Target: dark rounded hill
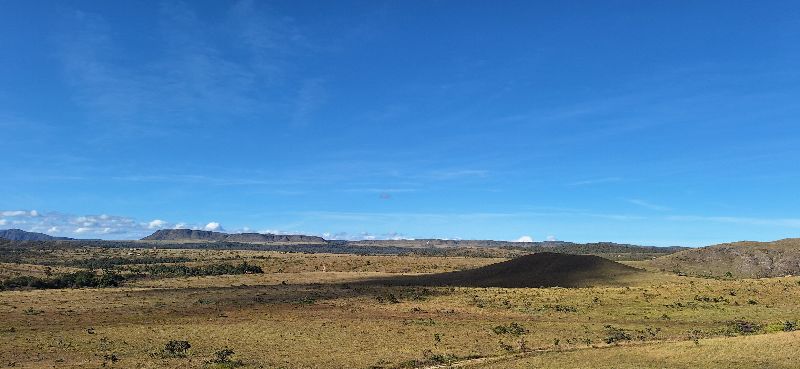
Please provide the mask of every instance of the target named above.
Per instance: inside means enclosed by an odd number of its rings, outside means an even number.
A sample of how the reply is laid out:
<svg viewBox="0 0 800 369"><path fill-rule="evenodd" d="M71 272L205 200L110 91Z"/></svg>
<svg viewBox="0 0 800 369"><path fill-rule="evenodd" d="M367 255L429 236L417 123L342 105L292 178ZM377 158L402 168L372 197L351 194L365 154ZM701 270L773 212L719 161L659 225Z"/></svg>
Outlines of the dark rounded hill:
<svg viewBox="0 0 800 369"><path fill-rule="evenodd" d="M624 286L630 284L646 273L642 270L615 262L601 257L590 255L577 255L543 252L523 256L510 260L474 269L445 273L397 278L390 281L403 285L439 286L488 287L521 288L530 287L580 287L603 286Z"/></svg>

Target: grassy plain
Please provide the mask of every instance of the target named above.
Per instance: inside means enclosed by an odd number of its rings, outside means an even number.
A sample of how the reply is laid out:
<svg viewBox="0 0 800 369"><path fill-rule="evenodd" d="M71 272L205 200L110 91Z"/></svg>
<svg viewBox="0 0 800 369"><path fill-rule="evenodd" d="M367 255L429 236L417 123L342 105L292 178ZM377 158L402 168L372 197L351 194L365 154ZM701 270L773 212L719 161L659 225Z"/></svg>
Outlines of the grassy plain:
<svg viewBox="0 0 800 369"><path fill-rule="evenodd" d="M176 250L62 250L57 259L123 257L186 257L190 264L243 260L262 267L265 274L255 274L136 280L118 288L0 291L0 367L33 368L206 368L225 367L262 368L411 368L447 365L494 368L597 368L785 368L794 367L799 335L788 331L800 316L800 277L734 280L706 279L651 272L629 287L562 288L482 288L393 286L361 283L367 280L407 274L443 272L479 267L503 260L488 258L298 254L250 251ZM192 344L186 355L164 355L164 346L174 339ZM225 348L235 351L230 362L213 364L214 353ZM23 273L27 264L34 273L41 267L26 259L14 273Z"/></svg>

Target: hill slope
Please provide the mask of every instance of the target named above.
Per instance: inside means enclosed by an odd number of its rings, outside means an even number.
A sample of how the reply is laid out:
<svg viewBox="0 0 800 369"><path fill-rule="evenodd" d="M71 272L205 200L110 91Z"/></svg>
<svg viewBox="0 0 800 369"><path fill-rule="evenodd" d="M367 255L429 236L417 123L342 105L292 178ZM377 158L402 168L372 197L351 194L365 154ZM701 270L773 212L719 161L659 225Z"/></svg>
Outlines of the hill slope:
<svg viewBox="0 0 800 369"><path fill-rule="evenodd" d="M644 271L600 257L591 255L576 255L544 252L522 256L511 260L474 269L454 272L399 278L394 281L399 284L411 285L518 288L527 287L577 287L600 286L622 286L645 274Z"/></svg>
<svg viewBox="0 0 800 369"><path fill-rule="evenodd" d="M159 230L148 236L143 238L144 241L185 241L189 240L196 241L205 241L246 242L286 242L309 243L323 243L327 242L323 238L315 236L297 235L286 235L247 233L230 234L218 232L186 229L167 229L163 230Z"/></svg>
<svg viewBox="0 0 800 369"><path fill-rule="evenodd" d="M29 232L19 229L9 229L7 230L0 230L0 239L3 239L15 241L36 241L59 240L69 240L72 238L62 237L56 237L41 233L33 232Z"/></svg>
<svg viewBox="0 0 800 369"><path fill-rule="evenodd" d="M681 251L688 248L675 246L665 247L645 246L607 242L598 242L582 244L564 241L518 242L486 240L452 240L430 239L416 239L414 240L373 240L347 241L349 245L358 246L378 247L389 246L415 248L448 248L457 247L496 248L520 251L526 253L535 253L546 252L570 254L597 255L613 260L647 260L657 257Z"/></svg>
<svg viewBox="0 0 800 369"><path fill-rule="evenodd" d="M687 250L655 259L649 262L652 266L668 271L673 271L702 276L750 278L775 277L800 274L800 239L796 238L769 242L757 242L747 241L715 245L696 249Z"/></svg>

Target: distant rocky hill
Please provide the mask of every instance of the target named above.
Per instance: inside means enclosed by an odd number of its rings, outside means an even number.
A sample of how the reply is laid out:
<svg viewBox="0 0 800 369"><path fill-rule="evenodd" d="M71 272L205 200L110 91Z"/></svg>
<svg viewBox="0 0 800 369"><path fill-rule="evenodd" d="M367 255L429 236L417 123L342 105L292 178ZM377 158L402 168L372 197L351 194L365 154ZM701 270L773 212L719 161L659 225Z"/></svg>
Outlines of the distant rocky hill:
<svg viewBox="0 0 800 369"><path fill-rule="evenodd" d="M769 242L758 242L746 241L722 244L687 250L655 259L649 262L652 266L664 270L700 276L750 278L775 277L800 274L800 239L796 238Z"/></svg>
<svg viewBox="0 0 800 369"><path fill-rule="evenodd" d="M59 240L71 240L71 238L63 237L56 237L41 233L34 232L30 232L19 229L9 229L7 230L0 230L0 239L3 239L15 241L36 241Z"/></svg>
<svg viewBox="0 0 800 369"><path fill-rule="evenodd" d="M577 255L543 252L519 257L506 261L474 269L444 273L416 276L408 276L379 280L380 283L406 285L435 286L492 287L517 288L530 287L578 287L601 286L622 286L629 285L647 274L647 272L597 256L589 255Z"/></svg>
<svg viewBox="0 0 800 369"><path fill-rule="evenodd" d="M149 236L143 238L142 241L213 241L236 242L249 243L272 242L311 243L324 243L327 241L321 237L302 235L279 235L275 234L243 233L231 234L219 232L185 229L164 229L155 232Z"/></svg>
<svg viewBox="0 0 800 369"><path fill-rule="evenodd" d="M380 240L348 241L347 244L353 246L381 247L430 248L474 247L485 248L498 248L510 250L519 250L527 253L548 252L568 254L599 255L614 260L646 260L681 251L688 248L676 246L663 247L622 244L610 242L578 243L563 241L520 242L485 240L452 240L430 239L418 239L414 240Z"/></svg>

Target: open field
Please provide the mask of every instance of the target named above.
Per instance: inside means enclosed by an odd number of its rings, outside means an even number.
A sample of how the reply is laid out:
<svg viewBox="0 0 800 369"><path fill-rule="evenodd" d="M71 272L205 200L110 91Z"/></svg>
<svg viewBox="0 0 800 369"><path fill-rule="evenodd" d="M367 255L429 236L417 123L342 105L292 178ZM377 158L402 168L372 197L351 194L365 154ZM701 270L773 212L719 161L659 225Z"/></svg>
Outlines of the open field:
<svg viewBox="0 0 800 369"><path fill-rule="evenodd" d="M507 259L452 257L281 253L257 251L75 249L42 254L46 263L74 264L74 260L154 259L181 258L180 266L246 262L261 267L264 273L166 278L142 277L125 281L120 288L99 288L1 291L0 300L0 367L33 368L200 368L231 367L256 368L409 368L454 365L471 367L636 368L647 367L690 368L789 368L796 363L788 356L796 351L800 336L791 332L800 318L800 277L730 280L707 279L641 271L623 287L554 288L434 287L391 285L373 281L401 276L466 270L500 262ZM39 273L42 267L30 258L15 266L15 273ZM185 352L164 352L169 341L186 341L192 346ZM212 363L216 352L226 348L235 352L228 361ZM112 268L123 273L137 264L119 263Z"/></svg>

